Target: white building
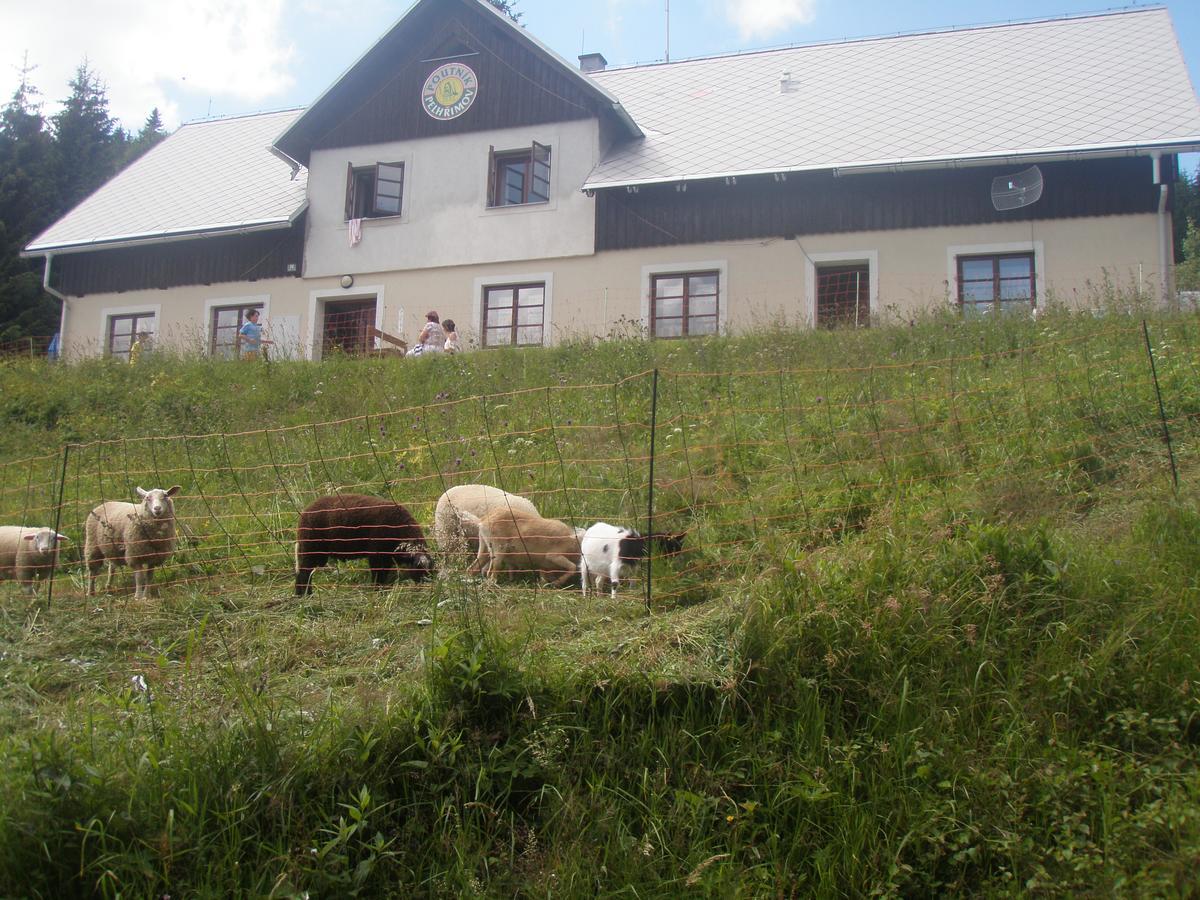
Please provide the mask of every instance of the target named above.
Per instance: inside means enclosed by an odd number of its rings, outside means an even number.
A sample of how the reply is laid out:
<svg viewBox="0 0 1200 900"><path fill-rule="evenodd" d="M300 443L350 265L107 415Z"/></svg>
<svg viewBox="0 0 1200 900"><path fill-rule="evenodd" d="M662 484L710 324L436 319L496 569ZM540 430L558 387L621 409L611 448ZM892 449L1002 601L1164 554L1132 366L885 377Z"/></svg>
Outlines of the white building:
<svg viewBox="0 0 1200 900"><path fill-rule="evenodd" d="M125 353L139 328L163 343L228 354L245 309L258 306L281 349L307 356L375 347L381 332L413 338L429 308L457 321L461 336L480 345L550 343L565 335L639 328L656 337L705 334L771 320L813 324L866 324L882 315L951 303L967 314L1037 306L1051 297L1082 303L1105 279L1165 294L1172 265L1170 192L1177 152L1200 150L1200 109L1165 8L782 49L609 70L597 53L572 66L481 0L421 0L308 109L187 124L32 241L25 254L47 257L48 285L65 298L61 335L65 353Z"/></svg>

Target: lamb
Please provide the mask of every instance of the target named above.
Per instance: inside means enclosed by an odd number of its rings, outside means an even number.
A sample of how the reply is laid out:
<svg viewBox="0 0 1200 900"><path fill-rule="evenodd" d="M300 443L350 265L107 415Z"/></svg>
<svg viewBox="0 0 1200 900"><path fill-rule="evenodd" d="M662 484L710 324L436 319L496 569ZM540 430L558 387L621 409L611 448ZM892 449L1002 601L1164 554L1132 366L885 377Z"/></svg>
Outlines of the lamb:
<svg viewBox="0 0 1200 900"><path fill-rule="evenodd" d="M0 579L11 578L17 580L26 596L36 596L34 578L40 576L45 580L58 563L58 544L70 539L47 527L0 526Z"/></svg>
<svg viewBox="0 0 1200 900"><path fill-rule="evenodd" d="M543 518L535 513L502 507L493 509L480 518L467 511L460 512L464 523L474 527L478 535L477 557L468 570L469 575L482 574L495 580L502 573L517 575L536 573L557 588L574 578L579 565L580 547L576 529L562 521Z"/></svg>
<svg viewBox="0 0 1200 900"><path fill-rule="evenodd" d="M392 583L398 571L415 582L431 578L434 568L422 528L405 507L391 500L369 495L345 493L320 497L303 510L300 515L295 546L296 596L304 596L312 593L311 579L314 568L324 567L330 559L367 559L374 585L381 586Z"/></svg>
<svg viewBox="0 0 1200 900"><path fill-rule="evenodd" d="M672 533L656 532L648 536L643 536L632 530L602 522L598 522L586 529L580 541L581 553L579 564L583 595L587 597L589 581L594 581L594 587L598 592L606 578L611 584L611 597L615 599L620 578L624 576L646 556L652 542L658 544L664 555L671 556L682 552L682 545L686 534L682 532Z"/></svg>
<svg viewBox="0 0 1200 900"><path fill-rule="evenodd" d="M107 564L108 572L105 589L109 586L115 566L125 564L134 571L134 599L141 599L150 595L154 570L165 563L176 547L176 523L173 499L182 488L177 485L166 490L155 488L148 490L136 487L141 503L110 501L101 503L90 512L85 523L84 559L88 569L87 596L94 596L96 576L102 564Z"/></svg>
<svg viewBox="0 0 1200 900"><path fill-rule="evenodd" d="M468 484L449 488L438 500L435 511L434 535L439 549L444 553L467 550L474 555L478 550L478 533L474 521L496 508L509 509L534 515L540 515L532 502L525 498L488 485L478 484ZM463 512L472 514L470 519L463 516Z"/></svg>

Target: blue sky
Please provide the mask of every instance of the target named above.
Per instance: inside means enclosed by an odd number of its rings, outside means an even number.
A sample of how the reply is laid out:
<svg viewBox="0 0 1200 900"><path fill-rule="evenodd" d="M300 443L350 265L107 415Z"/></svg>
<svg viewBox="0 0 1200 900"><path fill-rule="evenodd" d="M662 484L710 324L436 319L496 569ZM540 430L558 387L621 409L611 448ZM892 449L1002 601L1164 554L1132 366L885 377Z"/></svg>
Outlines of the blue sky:
<svg viewBox="0 0 1200 900"><path fill-rule="evenodd" d="M209 115L228 115L309 104L391 26L410 5L409 0L105 0L85 5L76 0L0 0L0 93L10 96L26 52L49 113L67 92L66 83L75 65L85 57L107 84L113 111L127 127L137 128L153 105L160 108L170 126ZM1094 4L1077 0L1009 0L1005 2L839 2L835 0L670 0L670 54L675 59L793 44L1100 11ZM661 60L666 52L666 0L518 0L524 27L572 63L581 52L602 52L612 66ZM1200 84L1200 2L1167 2L1194 84Z"/></svg>

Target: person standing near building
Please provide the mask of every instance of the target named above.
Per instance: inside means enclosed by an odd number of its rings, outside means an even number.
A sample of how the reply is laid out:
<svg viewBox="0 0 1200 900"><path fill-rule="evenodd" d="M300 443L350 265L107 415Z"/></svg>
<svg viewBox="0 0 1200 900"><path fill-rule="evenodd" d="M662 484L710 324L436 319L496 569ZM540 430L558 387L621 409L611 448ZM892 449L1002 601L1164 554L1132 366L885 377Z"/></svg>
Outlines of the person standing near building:
<svg viewBox="0 0 1200 900"><path fill-rule="evenodd" d="M148 348L150 340L150 334L146 331L142 330L137 332L135 339L131 345L129 351L129 363L131 366L137 364L141 356Z"/></svg>
<svg viewBox="0 0 1200 900"><path fill-rule="evenodd" d="M273 341L262 338L262 331L263 327L259 322L260 312L257 308L247 310L245 314L246 321L239 331L239 343L241 357L246 360L251 360L262 357L265 347L273 344Z"/></svg>

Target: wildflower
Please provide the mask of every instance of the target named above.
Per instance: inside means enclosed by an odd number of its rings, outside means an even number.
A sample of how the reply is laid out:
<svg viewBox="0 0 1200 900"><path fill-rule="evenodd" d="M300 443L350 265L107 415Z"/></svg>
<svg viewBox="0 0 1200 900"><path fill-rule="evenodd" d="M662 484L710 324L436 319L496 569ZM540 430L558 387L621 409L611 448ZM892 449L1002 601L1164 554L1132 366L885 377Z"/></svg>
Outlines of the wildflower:
<svg viewBox="0 0 1200 900"><path fill-rule="evenodd" d="M735 819L734 815L731 814L726 816L726 822L728 823L732 823Z"/></svg>
<svg viewBox="0 0 1200 900"><path fill-rule="evenodd" d="M885 601L884 605L891 613L897 613L900 608L900 604L895 596L889 596Z"/></svg>
<svg viewBox="0 0 1200 900"><path fill-rule="evenodd" d="M148 693L148 686L143 676L139 674L131 677L131 682L136 690L144 693Z"/></svg>

